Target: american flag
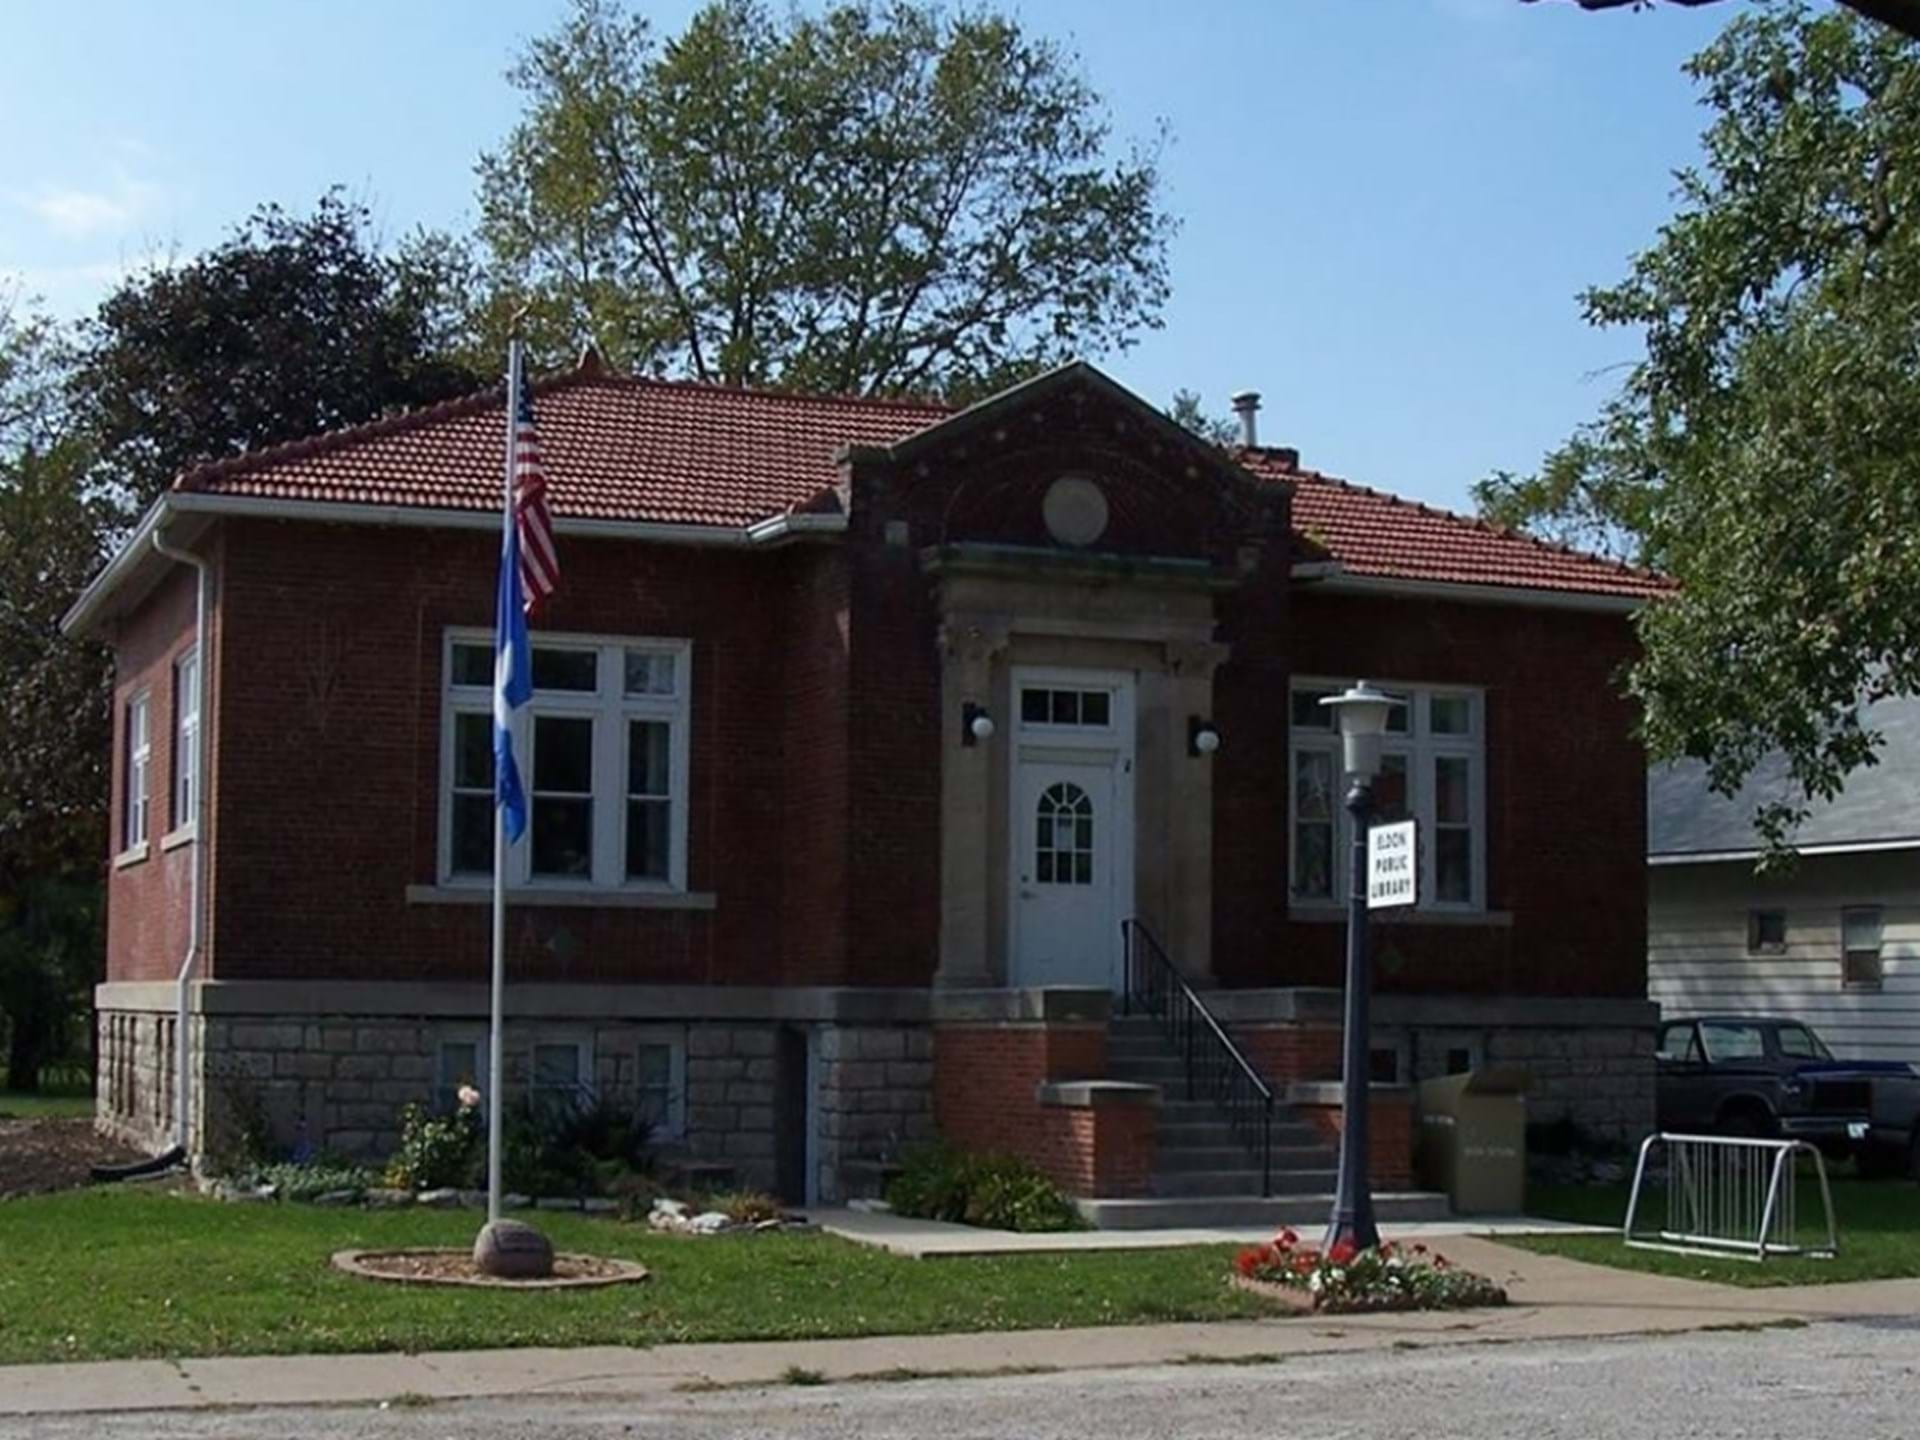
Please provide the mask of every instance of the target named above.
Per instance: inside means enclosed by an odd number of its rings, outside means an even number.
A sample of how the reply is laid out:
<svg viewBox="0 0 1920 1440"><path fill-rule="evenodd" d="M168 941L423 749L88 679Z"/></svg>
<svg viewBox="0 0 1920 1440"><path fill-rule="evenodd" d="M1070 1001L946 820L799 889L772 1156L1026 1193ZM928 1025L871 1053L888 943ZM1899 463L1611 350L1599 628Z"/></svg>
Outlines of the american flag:
<svg viewBox="0 0 1920 1440"><path fill-rule="evenodd" d="M559 576L559 566L534 415L531 388L522 374L516 374L517 385L512 441L513 504L519 544L521 590L524 609L529 613L555 590Z"/></svg>

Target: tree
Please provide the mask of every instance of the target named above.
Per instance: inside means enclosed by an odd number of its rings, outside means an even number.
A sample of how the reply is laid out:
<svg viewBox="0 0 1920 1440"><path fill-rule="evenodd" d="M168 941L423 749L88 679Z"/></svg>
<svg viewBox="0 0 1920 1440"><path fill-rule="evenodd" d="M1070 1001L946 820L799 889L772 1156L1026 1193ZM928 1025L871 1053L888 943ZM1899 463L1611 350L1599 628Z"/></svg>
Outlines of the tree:
<svg viewBox="0 0 1920 1440"><path fill-rule="evenodd" d="M1483 511L1500 520L1612 531L1632 554L1675 575L1682 588L1639 618L1644 655L1631 673L1654 755L1704 758L1714 787L1730 795L1766 752L1783 750L1796 789L1757 816L1769 841L1783 844L1812 797L1832 797L1850 772L1872 762L1876 739L1860 722L1861 701L1920 692L1920 267L1920 47L1839 10L1816 15L1799 3L1778 3L1739 18L1688 66L1714 115L1704 138L1704 167L1679 175L1679 209L1621 283L1583 297L1591 323L1641 329L1646 351L1601 415L1529 477L1497 476L1477 488Z"/></svg>
<svg viewBox="0 0 1920 1440"><path fill-rule="evenodd" d="M1920 38L1920 0L1838 0L1861 15L1886 25L1910 37ZM1574 0L1582 9L1593 11L1623 8L1646 9L1653 0ZM1718 3L1718 0L1670 0L1676 4L1693 8ZM1536 0L1524 0L1525 4Z"/></svg>
<svg viewBox="0 0 1920 1440"><path fill-rule="evenodd" d="M1181 389L1176 391L1167 412L1169 417L1195 435L1215 445L1225 447L1239 443L1240 429L1235 421L1206 413L1203 400L1197 392Z"/></svg>
<svg viewBox="0 0 1920 1440"><path fill-rule="evenodd" d="M202 461L356 422L478 388L478 376L447 356L450 306L457 304L458 256L430 236L383 254L373 237L369 211L334 191L323 196L308 217L262 206L221 245L181 265L152 267L123 283L85 327L72 388L77 420L94 448L101 471L134 507L144 505L181 471Z"/></svg>
<svg viewBox="0 0 1920 1440"><path fill-rule="evenodd" d="M1064 51L989 10L948 14L913 0L840 0L818 15L773 15L756 0L716 0L663 46L614 0L579 0L559 30L533 43L511 75L528 100L524 118L499 152L481 161L482 226L499 294L493 314L524 304L536 351L552 361L587 337L618 366L734 384L766 383L837 392L933 391L964 396L1066 357L1123 348L1159 319L1171 222L1158 208L1158 172L1151 152L1111 159L1103 103Z"/></svg>

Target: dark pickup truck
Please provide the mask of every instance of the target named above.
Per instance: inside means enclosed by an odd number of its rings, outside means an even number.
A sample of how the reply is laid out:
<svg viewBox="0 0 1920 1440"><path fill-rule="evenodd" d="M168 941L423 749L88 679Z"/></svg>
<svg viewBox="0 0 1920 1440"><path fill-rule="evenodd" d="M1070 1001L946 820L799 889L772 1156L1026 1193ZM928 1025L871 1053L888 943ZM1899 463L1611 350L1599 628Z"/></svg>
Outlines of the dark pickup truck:
<svg viewBox="0 0 1920 1440"><path fill-rule="evenodd" d="M1904 1062L1839 1061L1808 1026L1795 1020L1748 1016L1713 1015L1670 1020L1660 1026L1657 1053L1658 1124L1664 1132L1776 1137L1808 1140L1835 1157L1856 1156L1864 1173L1909 1173L1920 1180L1920 1072Z"/></svg>

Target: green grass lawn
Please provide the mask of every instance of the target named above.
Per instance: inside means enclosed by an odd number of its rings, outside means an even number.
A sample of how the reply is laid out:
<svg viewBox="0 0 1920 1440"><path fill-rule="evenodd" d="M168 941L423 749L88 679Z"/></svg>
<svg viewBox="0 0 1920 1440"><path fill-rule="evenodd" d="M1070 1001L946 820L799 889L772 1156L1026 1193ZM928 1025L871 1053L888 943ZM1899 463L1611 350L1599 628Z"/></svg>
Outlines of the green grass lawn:
<svg viewBox="0 0 1920 1440"><path fill-rule="evenodd" d="M1910 1182L1893 1180L1869 1182L1848 1178L1832 1179L1833 1200L1841 1253L1834 1259L1725 1260L1627 1248L1617 1235L1510 1237L1506 1242L1529 1250L1628 1269L1749 1286L1775 1286L1920 1276L1920 1191ZM1529 1187L1528 1212L1534 1216L1618 1227L1624 1220L1630 1185L1603 1187ZM1801 1241L1810 1244L1822 1222L1817 1186L1803 1174L1798 1200ZM1664 1195L1656 1191L1645 1200L1656 1220L1664 1215Z"/></svg>
<svg viewBox="0 0 1920 1440"><path fill-rule="evenodd" d="M654 1272L643 1284L572 1293L521 1293L380 1284L340 1274L327 1266L331 1252L349 1248L468 1245L479 1221L464 1211L327 1209L292 1205L228 1205L182 1194L132 1189L73 1192L0 1203L0 1363L135 1357L785 1339L1226 1319L1266 1313L1260 1302L1227 1286L1228 1247L914 1261L818 1234L761 1234L694 1239L656 1235L637 1225L551 1213L536 1218L558 1248L639 1260Z"/></svg>
<svg viewBox="0 0 1920 1440"><path fill-rule="evenodd" d="M0 1084L0 1119L69 1118L87 1118L94 1114L94 1099L90 1091L70 1089L46 1089L33 1093L9 1091Z"/></svg>

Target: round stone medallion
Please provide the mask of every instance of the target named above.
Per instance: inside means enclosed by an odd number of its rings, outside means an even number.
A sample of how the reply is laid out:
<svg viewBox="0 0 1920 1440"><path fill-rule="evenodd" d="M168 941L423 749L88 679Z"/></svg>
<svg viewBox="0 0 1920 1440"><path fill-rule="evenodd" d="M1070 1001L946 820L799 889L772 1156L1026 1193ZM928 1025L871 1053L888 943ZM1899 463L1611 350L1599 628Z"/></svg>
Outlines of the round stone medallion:
<svg viewBox="0 0 1920 1440"><path fill-rule="evenodd" d="M1103 492L1094 481L1080 476L1068 476L1056 480L1048 489L1043 500L1043 520L1050 535L1059 543L1078 548L1092 544L1103 535L1109 522L1109 508Z"/></svg>

